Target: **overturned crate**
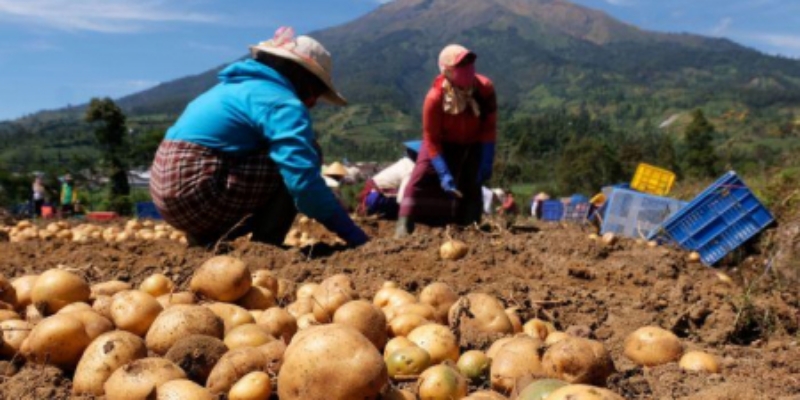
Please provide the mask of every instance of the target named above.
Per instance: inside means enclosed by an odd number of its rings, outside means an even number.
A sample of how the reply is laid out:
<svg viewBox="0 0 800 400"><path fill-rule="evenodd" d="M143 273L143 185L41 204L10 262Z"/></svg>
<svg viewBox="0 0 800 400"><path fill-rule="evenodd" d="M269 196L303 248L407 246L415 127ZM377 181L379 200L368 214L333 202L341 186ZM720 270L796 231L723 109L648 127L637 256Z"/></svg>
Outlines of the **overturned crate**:
<svg viewBox="0 0 800 400"><path fill-rule="evenodd" d="M632 238L646 238L666 220L687 204L675 199L657 196L621 188L615 188L610 192L603 217L601 229L602 234L611 233Z"/></svg>

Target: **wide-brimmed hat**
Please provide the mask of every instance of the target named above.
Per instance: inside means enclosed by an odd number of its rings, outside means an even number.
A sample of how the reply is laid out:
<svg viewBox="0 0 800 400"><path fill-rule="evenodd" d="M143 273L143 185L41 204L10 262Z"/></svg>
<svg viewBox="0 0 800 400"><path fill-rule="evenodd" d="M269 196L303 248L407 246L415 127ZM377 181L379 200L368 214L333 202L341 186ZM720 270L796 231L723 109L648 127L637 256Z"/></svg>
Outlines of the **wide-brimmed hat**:
<svg viewBox="0 0 800 400"><path fill-rule="evenodd" d="M449 44L440 53L438 63L441 73L462 63L466 59L473 61L477 58L476 54L465 47L457 44Z"/></svg>
<svg viewBox="0 0 800 400"><path fill-rule="evenodd" d="M323 175L331 177L344 177L348 174L347 170L344 165L339 162L334 162L327 167L323 171Z"/></svg>
<svg viewBox="0 0 800 400"><path fill-rule="evenodd" d="M347 101L336 89L332 81L332 59L330 54L321 43L308 36L294 36L293 28L282 27L276 31L275 36L271 39L250 47L251 55L255 58L259 52L268 53L298 63L321 80L329 90L320 97L324 100L335 105L346 105Z"/></svg>

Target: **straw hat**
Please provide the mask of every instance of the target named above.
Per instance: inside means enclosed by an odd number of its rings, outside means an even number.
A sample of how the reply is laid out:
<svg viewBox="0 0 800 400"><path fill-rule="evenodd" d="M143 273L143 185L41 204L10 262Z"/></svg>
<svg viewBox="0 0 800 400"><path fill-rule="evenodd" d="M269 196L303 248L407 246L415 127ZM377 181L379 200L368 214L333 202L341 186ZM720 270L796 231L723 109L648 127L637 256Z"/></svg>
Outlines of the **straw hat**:
<svg viewBox="0 0 800 400"><path fill-rule="evenodd" d="M330 54L321 43L308 36L295 36L292 28L283 27L278 29L272 39L250 47L251 54L254 58L260 52L268 53L298 63L319 78L327 87L329 91L320 97L331 104L343 106L347 104L347 100L337 91L332 82L332 59Z"/></svg>
<svg viewBox="0 0 800 400"><path fill-rule="evenodd" d="M331 177L343 177L347 176L347 169L339 162L334 162L324 169L323 175Z"/></svg>

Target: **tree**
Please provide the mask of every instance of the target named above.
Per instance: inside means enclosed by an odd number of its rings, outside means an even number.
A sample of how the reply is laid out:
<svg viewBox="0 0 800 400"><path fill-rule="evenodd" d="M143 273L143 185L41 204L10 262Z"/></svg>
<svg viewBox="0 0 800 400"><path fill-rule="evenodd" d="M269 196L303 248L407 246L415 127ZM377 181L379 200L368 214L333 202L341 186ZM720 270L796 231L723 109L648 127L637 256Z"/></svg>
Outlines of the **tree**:
<svg viewBox="0 0 800 400"><path fill-rule="evenodd" d="M701 109L697 109L692 114L692 120L685 130L685 139L686 149L683 161L683 170L690 176L700 178L714 178L717 174L717 166L718 158L712 144L715 128L705 117Z"/></svg>
<svg viewBox="0 0 800 400"><path fill-rule="evenodd" d="M94 97L88 107L85 116L86 121L93 124L95 128L94 133L97 141L101 148L104 163L111 183L108 200L111 210L116 211L124 215L129 215L133 209L130 200L130 188L127 173L126 151L127 133L126 118L121 109L109 98L99 99Z"/></svg>
<svg viewBox="0 0 800 400"><path fill-rule="evenodd" d="M599 139L591 137L575 138L567 144L558 163L558 167L556 175L561 193L575 193L592 194L597 192L602 186L614 183L623 178L623 172L619 161L615 153L607 143Z"/></svg>
<svg viewBox="0 0 800 400"><path fill-rule="evenodd" d="M677 176L681 175L675 148L675 144L671 135L664 133L660 137L657 149L656 158L656 165L674 172Z"/></svg>

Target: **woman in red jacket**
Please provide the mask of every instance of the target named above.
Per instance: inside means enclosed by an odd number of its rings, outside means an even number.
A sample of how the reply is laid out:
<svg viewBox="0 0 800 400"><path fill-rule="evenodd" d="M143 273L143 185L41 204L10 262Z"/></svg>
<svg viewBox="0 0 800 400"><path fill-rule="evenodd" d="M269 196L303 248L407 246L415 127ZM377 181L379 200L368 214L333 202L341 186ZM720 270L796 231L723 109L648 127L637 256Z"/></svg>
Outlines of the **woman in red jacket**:
<svg viewBox="0 0 800 400"><path fill-rule="evenodd" d="M436 77L426 97L423 110L423 144L400 208L396 237L405 237L413 230L414 222L421 222L433 225L455 223L466 225L480 221L482 210L482 196L481 185L491 177L495 148L497 116L496 95L491 80L475 72L476 54L459 45L447 45L439 56L440 75Z"/></svg>

